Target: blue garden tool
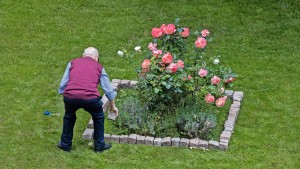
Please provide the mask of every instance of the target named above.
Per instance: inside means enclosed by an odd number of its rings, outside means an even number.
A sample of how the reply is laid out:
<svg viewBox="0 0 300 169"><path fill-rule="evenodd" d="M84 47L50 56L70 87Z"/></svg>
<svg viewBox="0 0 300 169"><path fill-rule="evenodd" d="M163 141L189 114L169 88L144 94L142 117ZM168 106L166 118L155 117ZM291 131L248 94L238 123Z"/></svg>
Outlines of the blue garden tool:
<svg viewBox="0 0 300 169"><path fill-rule="evenodd" d="M51 113L51 112L46 110L45 112L44 110L44 115L48 116L55 115L59 116L60 114L55 113L57 114Z"/></svg>

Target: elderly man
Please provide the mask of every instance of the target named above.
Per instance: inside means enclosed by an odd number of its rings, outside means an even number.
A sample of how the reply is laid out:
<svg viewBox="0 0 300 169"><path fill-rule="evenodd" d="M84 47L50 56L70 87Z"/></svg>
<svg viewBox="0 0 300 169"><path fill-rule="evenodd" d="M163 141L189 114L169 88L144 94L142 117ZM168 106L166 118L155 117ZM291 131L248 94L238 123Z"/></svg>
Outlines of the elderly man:
<svg viewBox="0 0 300 169"><path fill-rule="evenodd" d="M73 130L75 124L76 118L76 111L81 108L90 113L92 117L94 126L94 148L95 152L102 152L111 148L111 145L104 142L104 113L102 107L103 103L102 103L100 94L98 90L98 84L100 84L105 94L109 100L110 110L114 112L118 115L118 110L115 105L114 99L116 95L116 93L111 86L110 81L106 72L102 65L98 63L98 51L94 47L90 47L84 50L83 57L75 59L69 62L66 69L60 84L58 91L59 94L63 94L64 98L63 97L65 108L65 114L63 118L63 129L60 142L59 142L57 147L65 151L70 151L72 146Z"/></svg>

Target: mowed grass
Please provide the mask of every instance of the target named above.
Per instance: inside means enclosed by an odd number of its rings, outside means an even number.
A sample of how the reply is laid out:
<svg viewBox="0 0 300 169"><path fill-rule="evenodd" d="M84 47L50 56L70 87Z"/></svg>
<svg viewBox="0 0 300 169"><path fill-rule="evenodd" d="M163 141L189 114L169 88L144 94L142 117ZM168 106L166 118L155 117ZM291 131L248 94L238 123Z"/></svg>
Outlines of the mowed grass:
<svg viewBox="0 0 300 169"><path fill-rule="evenodd" d="M300 19L300 2L291 0L281 1L239 1L213 0L209 1L185 0L172 1L118 0L113 1L103 0L88 1L76 0L56 0L52 1L38 0L0 0L0 78L0 162L0 168L99 168L103 167L114 168L300 168L300 157L299 132L300 128L299 95ZM214 39L207 50L208 54L221 55L221 61L232 68L239 74L234 89L244 91L245 96L235 129L227 151L207 151L165 147L152 147L137 145L126 145L114 144L111 150L102 154L95 154L85 141L80 138L90 118L88 114L82 110L77 113L77 120L74 132L74 150L70 153L63 152L56 148L56 144L60 137L64 110L62 99L57 93L58 86L68 61L81 55L84 48L95 45L100 51L100 59L111 79L135 79L135 67L141 63L143 56L128 64L115 54L122 47L131 49L140 44L144 50L151 39L150 34L152 27L158 27L163 23L172 23L177 17L182 19L180 24L194 30L209 29ZM47 110L61 115L47 117L42 114Z"/></svg>

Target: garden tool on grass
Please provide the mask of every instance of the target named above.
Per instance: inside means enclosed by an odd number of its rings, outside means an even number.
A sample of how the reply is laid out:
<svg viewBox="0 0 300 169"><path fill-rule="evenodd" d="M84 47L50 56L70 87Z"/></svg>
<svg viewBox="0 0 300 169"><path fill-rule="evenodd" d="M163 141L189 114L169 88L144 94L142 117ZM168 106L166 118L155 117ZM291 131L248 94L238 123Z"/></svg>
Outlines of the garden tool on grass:
<svg viewBox="0 0 300 169"><path fill-rule="evenodd" d="M60 114L56 113L51 113L50 111L46 110L45 112L44 110L44 115L49 116L53 115L56 116L60 116Z"/></svg>

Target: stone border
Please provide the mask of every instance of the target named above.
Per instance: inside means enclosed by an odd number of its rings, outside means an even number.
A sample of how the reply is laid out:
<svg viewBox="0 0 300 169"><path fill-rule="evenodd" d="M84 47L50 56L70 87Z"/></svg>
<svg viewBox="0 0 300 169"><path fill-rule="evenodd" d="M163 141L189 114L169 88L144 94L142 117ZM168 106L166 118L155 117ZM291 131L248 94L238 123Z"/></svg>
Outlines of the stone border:
<svg viewBox="0 0 300 169"><path fill-rule="evenodd" d="M207 140L201 140L197 138L192 139L164 137L165 138L156 138L149 136L143 136L135 134L123 135L105 134L105 141L110 142L125 144L140 144L152 146L168 146L177 147L196 148L200 148L205 150L208 149L214 149L227 150L229 145L230 139L234 132L233 132L241 106L241 103L244 95L242 91L225 90L228 97L232 98L233 101L229 110L227 120L225 121L224 128L220 136L219 141L213 140L205 141ZM134 88L138 82L136 81L127 80L113 79L111 83L115 91L119 88ZM92 140L94 131L93 126L93 121L91 118L86 129L83 134L82 138L85 140ZM108 100L104 94L102 98L104 112L108 111L107 110ZM108 119L115 120L115 117L113 113L108 113Z"/></svg>

